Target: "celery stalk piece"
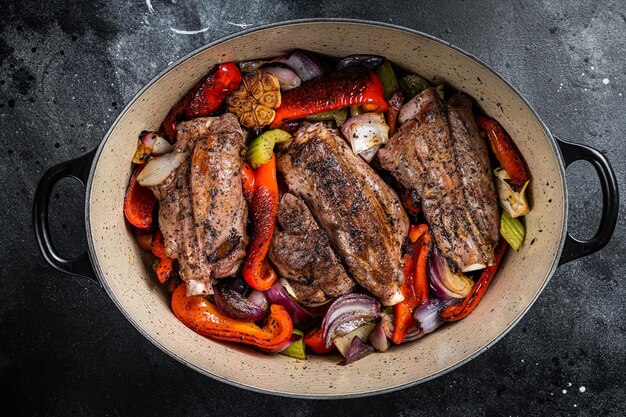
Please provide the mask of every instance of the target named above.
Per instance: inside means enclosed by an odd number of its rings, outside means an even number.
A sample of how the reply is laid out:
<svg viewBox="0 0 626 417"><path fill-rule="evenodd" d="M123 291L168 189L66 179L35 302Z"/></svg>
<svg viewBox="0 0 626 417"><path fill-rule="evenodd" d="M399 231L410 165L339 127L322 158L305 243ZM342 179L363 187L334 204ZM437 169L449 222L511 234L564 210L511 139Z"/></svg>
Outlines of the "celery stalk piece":
<svg viewBox="0 0 626 417"><path fill-rule="evenodd" d="M513 249L517 251L521 245L524 239L525 233L525 229L524 227L518 218L512 218L506 209L502 211L500 226L500 232L502 236L509 244Z"/></svg>
<svg viewBox="0 0 626 417"><path fill-rule="evenodd" d="M399 84L392 66L389 61L385 60L382 65L378 68L377 73L381 80L383 84L384 94L385 98L389 98L393 92L399 88Z"/></svg>
<svg viewBox="0 0 626 417"><path fill-rule="evenodd" d="M295 342L294 342L285 349L280 352L280 354L297 359L306 360L305 348L304 344L303 339L301 339ZM292 333L304 337L303 332L299 330L294 328Z"/></svg>
<svg viewBox="0 0 626 417"><path fill-rule="evenodd" d="M276 144L285 142L293 137L289 133L280 129L274 129L272 130L266 131L250 142L248 146L247 159L251 166L255 169L266 163L271 159L275 143Z"/></svg>

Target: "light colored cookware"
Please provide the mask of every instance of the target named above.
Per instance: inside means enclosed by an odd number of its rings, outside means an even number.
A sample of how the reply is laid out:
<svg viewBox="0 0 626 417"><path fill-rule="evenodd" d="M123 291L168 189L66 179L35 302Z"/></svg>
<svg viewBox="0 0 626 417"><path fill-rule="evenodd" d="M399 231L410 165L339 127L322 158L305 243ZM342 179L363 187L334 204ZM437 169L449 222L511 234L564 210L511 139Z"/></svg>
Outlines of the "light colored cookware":
<svg viewBox="0 0 626 417"><path fill-rule="evenodd" d="M387 392L432 379L474 358L504 336L530 308L560 264L601 249L610 239L617 218L618 196L615 177L606 158L596 150L556 139L529 105L513 87L487 66L467 53L429 35L392 25L352 20L304 20L271 25L233 35L205 46L172 65L146 85L130 102L115 121L97 149L79 158L51 167L42 178L35 196L34 219L37 239L43 255L52 266L61 271L89 277L98 281L125 316L142 334L166 353L200 372L224 382L262 392L296 397L325 398L351 397ZM527 237L519 252L509 251L495 280L476 310L466 319L443 328L414 343L394 347L384 354L373 354L349 366L338 366L339 356L311 356L304 362L279 355L269 356L245 347L213 341L193 332L176 319L170 308L167 295L157 284L147 256L137 245L125 223L122 208L138 134L143 130L156 130L170 108L216 63L274 56L295 48L302 48L338 57L355 53L381 55L435 82L444 82L474 97L485 113L499 121L510 134L524 156L532 177L530 188L532 211L526 217ZM85 217L88 251L77 259L65 259L56 252L50 239L47 219L48 201L53 186L60 178L74 176L86 186ZM603 217L596 237L580 242L567 233L567 192L564 168L578 159L586 159L596 167L603 193Z"/></svg>

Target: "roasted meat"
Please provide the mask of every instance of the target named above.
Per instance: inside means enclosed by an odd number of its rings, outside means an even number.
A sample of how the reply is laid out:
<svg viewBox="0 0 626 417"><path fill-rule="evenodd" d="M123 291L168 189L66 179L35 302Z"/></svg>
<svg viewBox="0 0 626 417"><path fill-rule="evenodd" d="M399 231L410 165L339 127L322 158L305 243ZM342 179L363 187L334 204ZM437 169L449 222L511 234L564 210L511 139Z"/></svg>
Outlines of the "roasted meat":
<svg viewBox="0 0 626 417"><path fill-rule="evenodd" d="M186 281L188 295L212 293L211 280L231 275L237 271L245 254L247 214L247 205L243 196L240 172L243 156L245 152L244 135L235 116L230 113L217 118L201 118L179 124L173 152L182 152L187 156L177 169L162 183L151 188L159 201L159 225L164 237L166 254L179 260L181 277Z"/></svg>
<svg viewBox="0 0 626 417"><path fill-rule="evenodd" d="M472 111L472 103L469 97L463 94L456 94L448 100L447 107L449 123L457 161L461 176L464 194L468 209L474 222L488 245L495 247L500 237L499 228L499 212L497 196L493 177L487 145L484 139L480 137L475 117Z"/></svg>
<svg viewBox="0 0 626 417"><path fill-rule="evenodd" d="M277 167L290 191L304 201L321 228L327 235L336 254L340 257L350 274L358 283L377 297L386 305L392 305L402 300L402 296L398 289L403 280L401 260L401 245L408 233L408 219L394 191L390 189L364 161L353 153L344 139L337 135L337 131L329 129L320 123L302 125L292 141L282 146L278 153Z"/></svg>
<svg viewBox="0 0 626 417"><path fill-rule="evenodd" d="M411 100L401 112L401 118L404 122L396 134L391 137L385 148L381 149L378 154L381 166L390 172L404 187L417 190L421 198L424 215L432 228L437 245L442 252L458 269L466 271L493 264L494 258L494 226L497 231L497 218L494 214L495 191L486 156L484 145L477 143L481 138L475 134L471 111L461 97L455 98L450 105L453 128L451 133L446 106L434 87L429 88ZM484 215L478 222L475 217Z"/></svg>
<svg viewBox="0 0 626 417"><path fill-rule="evenodd" d="M280 199L277 219L281 229L275 230L268 255L280 276L288 279L297 295L298 301L305 305L317 305L325 302L332 298L348 293L354 288L355 283L348 275L331 248L329 240L325 232L320 229L308 208L302 200L290 193L285 193Z"/></svg>

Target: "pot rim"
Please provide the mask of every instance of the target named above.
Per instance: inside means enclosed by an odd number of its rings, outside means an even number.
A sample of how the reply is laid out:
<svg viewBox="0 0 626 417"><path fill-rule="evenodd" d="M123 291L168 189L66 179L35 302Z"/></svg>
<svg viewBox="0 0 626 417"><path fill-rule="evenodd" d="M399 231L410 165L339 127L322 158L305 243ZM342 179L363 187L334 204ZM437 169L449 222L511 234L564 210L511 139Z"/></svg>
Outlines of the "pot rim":
<svg viewBox="0 0 626 417"><path fill-rule="evenodd" d="M448 42L427 33L398 25L361 19L339 18L308 18L282 21L258 26L240 31L215 40L183 56L160 72L141 88L126 105L113 122L96 150L89 173L85 196L85 224L89 257L99 282L109 297L130 323L148 340L162 351L188 367L215 380L240 388L263 394L269 394L282 397L306 399L348 399L365 397L389 393L414 386L432 380L458 368L474 359L500 341L526 314L534 304L549 282L558 266L567 234L568 210L568 195L563 157L552 134L535 110L516 88L489 65L472 54ZM162 345L143 329L127 312L113 293L105 279L95 253L89 213L89 204L95 169L104 148L112 132L121 119L145 91L172 69L202 52L220 43L250 34L257 31L281 27L309 23L346 23L350 24L378 26L419 36L451 48L481 65L506 84L521 100L529 109L542 128L557 159L558 169L564 190L563 219L560 242L550 268L540 289L518 317L490 342L464 359L423 379L390 387L357 393L345 394L311 395L269 390L223 378L186 361L176 353Z"/></svg>

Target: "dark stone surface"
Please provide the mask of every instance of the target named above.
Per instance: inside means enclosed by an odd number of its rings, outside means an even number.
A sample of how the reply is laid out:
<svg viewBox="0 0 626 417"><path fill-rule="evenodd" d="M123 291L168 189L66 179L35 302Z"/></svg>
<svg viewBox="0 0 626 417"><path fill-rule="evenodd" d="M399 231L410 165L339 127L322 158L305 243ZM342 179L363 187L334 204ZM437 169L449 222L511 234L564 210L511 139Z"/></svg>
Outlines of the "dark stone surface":
<svg viewBox="0 0 626 417"><path fill-rule="evenodd" d="M321 402L283 399L240 390L201 376L160 352L131 326L99 287L88 281L58 273L47 266L36 250L30 219L30 206L37 180L47 167L82 154L96 146L117 114L141 86L176 59L210 41L248 27L299 17L347 17L380 20L417 29L448 40L488 62L523 93L555 133L569 140L592 145L611 158L622 188L626 190L626 123L626 8L623 1L585 1L445 2L397 1L395 5L375 1L351 2L259 1L152 1L153 11L145 1L53 1L45 2L3 2L0 13L0 180L3 188L0 255L0 392L7 415L200 415L227 416L260 415L307 416L325 415L462 415L466 416L589 415L626 416L625 232L626 223L621 216L615 237L604 251L560 267L534 307L501 342L468 364L431 382L395 393L352 401ZM568 170L571 227L579 237L592 235L601 210L598 182L590 166L579 162ZM52 205L55 235L65 253L79 254L83 249L82 190L69 180L57 186ZM170 29L208 29L197 35L177 34Z"/></svg>

